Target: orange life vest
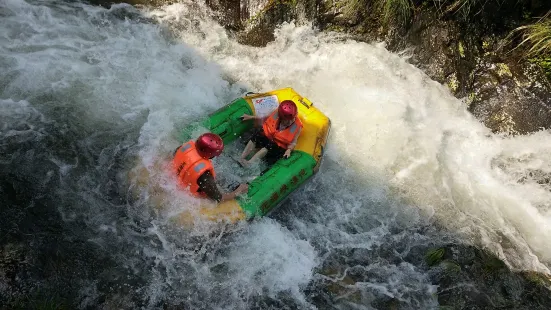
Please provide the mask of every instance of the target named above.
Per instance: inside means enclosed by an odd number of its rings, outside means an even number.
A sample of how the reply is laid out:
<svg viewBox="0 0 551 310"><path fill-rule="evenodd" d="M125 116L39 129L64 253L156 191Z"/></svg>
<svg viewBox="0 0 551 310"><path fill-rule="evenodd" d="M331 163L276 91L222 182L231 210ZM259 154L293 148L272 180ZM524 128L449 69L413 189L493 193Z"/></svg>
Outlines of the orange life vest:
<svg viewBox="0 0 551 310"><path fill-rule="evenodd" d="M265 121L263 125L263 131L265 136L272 141L282 148L287 149L289 145L293 140L299 131L299 129L302 129L303 125L298 116L295 119L294 123L288 127L281 131L278 131L279 119L277 108Z"/></svg>
<svg viewBox="0 0 551 310"><path fill-rule="evenodd" d="M196 149L195 142L193 141L189 141L178 148L174 156L173 162L173 166L181 184L185 187L189 187L189 191L194 195L198 197L205 198L206 194L199 191L198 178L204 173L209 170L213 177L215 177L215 172L211 161L200 156Z"/></svg>

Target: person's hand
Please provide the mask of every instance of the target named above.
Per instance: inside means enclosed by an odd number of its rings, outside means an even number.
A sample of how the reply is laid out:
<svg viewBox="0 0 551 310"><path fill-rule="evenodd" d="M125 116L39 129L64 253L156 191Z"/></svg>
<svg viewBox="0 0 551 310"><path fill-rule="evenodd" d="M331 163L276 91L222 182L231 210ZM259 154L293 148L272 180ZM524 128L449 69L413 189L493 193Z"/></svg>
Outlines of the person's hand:
<svg viewBox="0 0 551 310"><path fill-rule="evenodd" d="M236 194L240 194L245 193L248 191L249 186L246 184L240 184L236 190L235 191Z"/></svg>
<svg viewBox="0 0 551 310"><path fill-rule="evenodd" d="M289 158L291 154L291 150L289 149L287 149L284 154L284 158Z"/></svg>
<svg viewBox="0 0 551 310"><path fill-rule="evenodd" d="M242 121L246 121L249 120L254 119L254 116L246 114L243 114L241 117Z"/></svg>

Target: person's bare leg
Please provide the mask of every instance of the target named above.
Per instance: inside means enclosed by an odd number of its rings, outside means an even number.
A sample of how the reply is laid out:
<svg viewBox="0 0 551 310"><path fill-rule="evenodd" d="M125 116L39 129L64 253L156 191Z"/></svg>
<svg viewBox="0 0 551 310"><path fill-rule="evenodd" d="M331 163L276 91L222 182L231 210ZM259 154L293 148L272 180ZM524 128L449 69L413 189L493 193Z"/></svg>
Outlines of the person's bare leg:
<svg viewBox="0 0 551 310"><path fill-rule="evenodd" d="M248 155L255 149L255 143L250 140L249 140L244 150L241 155L239 161L242 165L245 161L245 164L247 161L245 160Z"/></svg>
<svg viewBox="0 0 551 310"><path fill-rule="evenodd" d="M268 151L266 148L261 148L257 153L253 155L253 156L250 160L246 161L246 165L247 165L266 156L266 155Z"/></svg>

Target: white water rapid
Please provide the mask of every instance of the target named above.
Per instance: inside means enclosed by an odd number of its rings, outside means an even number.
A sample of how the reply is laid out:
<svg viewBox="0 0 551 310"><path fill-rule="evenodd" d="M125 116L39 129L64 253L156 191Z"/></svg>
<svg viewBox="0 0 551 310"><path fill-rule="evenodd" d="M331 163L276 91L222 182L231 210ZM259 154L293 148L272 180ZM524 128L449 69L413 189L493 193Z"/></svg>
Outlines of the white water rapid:
<svg viewBox="0 0 551 310"><path fill-rule="evenodd" d="M109 9L64 1L0 0L0 137L2 177L17 185L14 191L36 197L32 207L53 211L43 221L54 221L58 215L59 239L37 239L33 245L40 250L61 242L61 248L94 247L73 265L83 273L72 282L80 309L102 304L125 308L161 308L165 304L204 309L295 308L319 308L323 284L339 281L352 274L356 277L349 290L360 293L331 300L335 307L350 308L353 299L366 306L391 297L416 309L427 309L438 306L428 274L404 258L412 248L459 241L490 249L512 268L548 272L551 265L551 192L548 185L538 183L537 175L551 174L551 133L543 131L528 136L510 137L493 134L466 111L466 105L399 55L388 52L382 44L369 44L346 40L334 33L319 33L308 26L284 25L277 30L276 40L263 49L239 45L211 17L205 6L190 0L160 8L139 10L120 4ZM291 86L331 117L332 126L324 163L315 178L296 193L271 217L257 220L224 237L196 230L191 234L170 225L162 216L151 211L154 198L145 193L137 201L129 194L134 189L150 193L126 178L136 161L150 169L151 182L167 189L171 211L189 208L195 203L177 189L163 170L156 170L154 162L167 160L177 144L178 131L188 123L223 106L246 91L264 91ZM228 175L234 167L222 161L220 170ZM34 227L35 222L22 222L21 226ZM59 282L46 283L54 288Z"/></svg>

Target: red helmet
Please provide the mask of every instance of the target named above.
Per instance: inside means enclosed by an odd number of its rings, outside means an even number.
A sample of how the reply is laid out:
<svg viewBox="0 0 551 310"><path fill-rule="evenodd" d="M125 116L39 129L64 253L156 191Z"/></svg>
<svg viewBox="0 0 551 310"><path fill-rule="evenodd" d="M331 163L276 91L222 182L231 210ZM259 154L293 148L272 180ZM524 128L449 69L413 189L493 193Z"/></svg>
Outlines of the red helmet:
<svg viewBox="0 0 551 310"><path fill-rule="evenodd" d="M285 100L279 105L278 110L278 116L285 120L291 120L295 118L298 112L297 106L296 105L293 101L289 100Z"/></svg>
<svg viewBox="0 0 551 310"><path fill-rule="evenodd" d="M224 148L224 144L222 138L216 134L212 133L205 133L198 137L196 141L196 147L197 151L201 157L208 159L215 157L221 154Z"/></svg>

